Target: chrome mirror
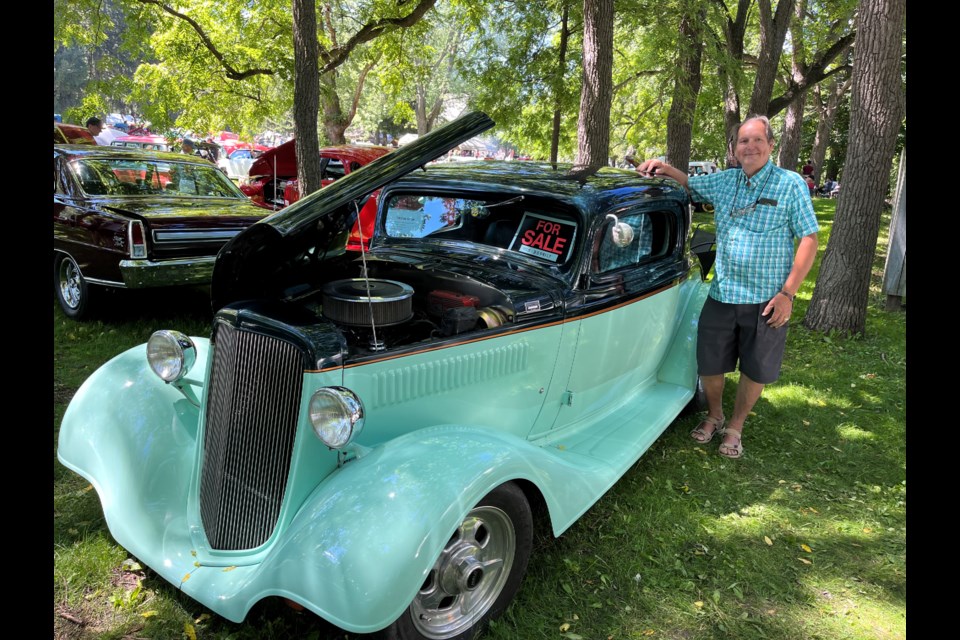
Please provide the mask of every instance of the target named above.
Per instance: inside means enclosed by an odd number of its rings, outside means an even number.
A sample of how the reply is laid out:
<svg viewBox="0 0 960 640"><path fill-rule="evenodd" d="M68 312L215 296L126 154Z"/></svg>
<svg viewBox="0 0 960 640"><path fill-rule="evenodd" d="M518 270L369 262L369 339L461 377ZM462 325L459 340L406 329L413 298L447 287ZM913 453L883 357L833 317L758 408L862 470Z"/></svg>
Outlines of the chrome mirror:
<svg viewBox="0 0 960 640"><path fill-rule="evenodd" d="M628 223L619 222L618 218L613 214L607 214L606 218L614 220L611 229L611 241L618 247L623 248L630 245L634 238L634 230Z"/></svg>

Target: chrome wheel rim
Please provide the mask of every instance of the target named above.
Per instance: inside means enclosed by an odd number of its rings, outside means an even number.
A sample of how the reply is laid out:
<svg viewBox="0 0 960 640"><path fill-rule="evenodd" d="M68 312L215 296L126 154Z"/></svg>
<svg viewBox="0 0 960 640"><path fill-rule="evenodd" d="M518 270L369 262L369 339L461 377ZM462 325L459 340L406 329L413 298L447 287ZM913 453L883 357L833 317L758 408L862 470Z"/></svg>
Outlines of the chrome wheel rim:
<svg viewBox="0 0 960 640"><path fill-rule="evenodd" d="M511 572L516 550L514 524L504 511L495 507L481 506L472 510L453 534L413 601L411 611L414 626L424 636L433 640L443 640L454 637L478 623L495 603Z"/></svg>
<svg viewBox="0 0 960 640"><path fill-rule="evenodd" d="M59 276L59 287L61 299L70 309L77 309L81 301L81 289L82 277L76 264L72 259L65 257L60 261Z"/></svg>

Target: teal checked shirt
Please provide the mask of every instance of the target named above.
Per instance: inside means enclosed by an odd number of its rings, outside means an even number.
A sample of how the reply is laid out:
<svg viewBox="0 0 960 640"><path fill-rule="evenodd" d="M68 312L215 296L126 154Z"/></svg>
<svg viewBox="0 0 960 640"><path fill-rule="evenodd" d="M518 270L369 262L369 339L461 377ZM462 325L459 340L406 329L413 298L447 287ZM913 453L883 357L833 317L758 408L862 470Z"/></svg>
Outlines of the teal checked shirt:
<svg viewBox="0 0 960 640"><path fill-rule="evenodd" d="M690 176L687 187L699 199L713 204L716 227L717 253L714 270L714 278L709 295L720 302L736 304L764 303L774 297L785 283L794 262L794 240L818 231L819 227L814 212L808 186L800 174L781 169L768 160L767 164L749 180L740 168L709 174Z"/></svg>

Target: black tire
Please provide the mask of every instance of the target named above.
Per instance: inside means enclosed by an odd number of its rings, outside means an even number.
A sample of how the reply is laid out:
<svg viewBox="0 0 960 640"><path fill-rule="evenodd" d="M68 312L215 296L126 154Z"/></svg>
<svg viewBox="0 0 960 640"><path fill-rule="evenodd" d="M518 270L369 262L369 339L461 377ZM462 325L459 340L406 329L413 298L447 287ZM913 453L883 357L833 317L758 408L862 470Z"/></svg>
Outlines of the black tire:
<svg viewBox="0 0 960 640"><path fill-rule="evenodd" d="M77 264L70 255L58 252L54 255L53 276L54 294L64 314L73 319L80 320L88 316L90 312L90 289Z"/></svg>
<svg viewBox="0 0 960 640"><path fill-rule="evenodd" d="M506 483L493 490L468 513L436 561L421 589L405 612L379 635L385 640L464 640L475 637L490 621L503 613L517 592L527 567L532 548L533 520L529 502L515 483Z"/></svg>

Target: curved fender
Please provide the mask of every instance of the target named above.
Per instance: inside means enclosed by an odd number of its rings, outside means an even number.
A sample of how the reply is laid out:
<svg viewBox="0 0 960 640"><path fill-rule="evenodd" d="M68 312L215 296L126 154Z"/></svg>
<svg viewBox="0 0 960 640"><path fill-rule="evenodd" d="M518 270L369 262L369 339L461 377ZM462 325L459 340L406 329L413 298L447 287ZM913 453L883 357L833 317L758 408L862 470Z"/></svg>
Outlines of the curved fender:
<svg viewBox="0 0 960 640"><path fill-rule="evenodd" d="M159 379L147 365L146 346L142 344L118 355L100 367L85 381L69 404L60 427L57 452L60 462L91 482L99 495L108 526L114 538L129 551L150 564L159 557L167 558L172 548L190 550L184 509L197 456L196 438L200 412L177 389ZM197 350L197 360L191 373L202 376L206 369L208 339L193 337ZM182 531L179 545L170 539Z"/></svg>
<svg viewBox="0 0 960 640"><path fill-rule="evenodd" d="M402 436L347 464L316 489L257 572L256 583L265 587L259 594L248 593L245 610L263 595L283 595L305 606L322 617L351 632L370 632L384 627L400 616L414 597L447 541L468 512L493 488L513 479L527 479L539 487L549 508L555 531L561 531L587 509L615 479L616 472L597 460L554 448L539 448L517 438L477 427L448 425L428 428Z"/></svg>

